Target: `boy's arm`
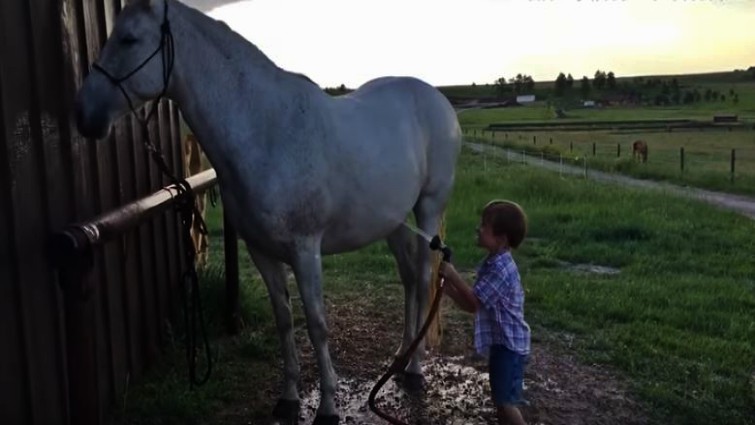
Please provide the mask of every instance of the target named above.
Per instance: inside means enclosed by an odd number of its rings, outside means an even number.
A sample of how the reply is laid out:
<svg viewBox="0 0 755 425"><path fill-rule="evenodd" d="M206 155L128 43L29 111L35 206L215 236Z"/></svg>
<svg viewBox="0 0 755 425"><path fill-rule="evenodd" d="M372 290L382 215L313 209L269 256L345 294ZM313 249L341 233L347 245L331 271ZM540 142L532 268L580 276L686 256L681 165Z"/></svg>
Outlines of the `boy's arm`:
<svg viewBox="0 0 755 425"><path fill-rule="evenodd" d="M461 309L471 313L476 313L480 307L480 301L474 293L471 288L461 277L452 265L447 263L441 263L443 264L441 272L445 279L445 284L447 287L446 293L452 298Z"/></svg>

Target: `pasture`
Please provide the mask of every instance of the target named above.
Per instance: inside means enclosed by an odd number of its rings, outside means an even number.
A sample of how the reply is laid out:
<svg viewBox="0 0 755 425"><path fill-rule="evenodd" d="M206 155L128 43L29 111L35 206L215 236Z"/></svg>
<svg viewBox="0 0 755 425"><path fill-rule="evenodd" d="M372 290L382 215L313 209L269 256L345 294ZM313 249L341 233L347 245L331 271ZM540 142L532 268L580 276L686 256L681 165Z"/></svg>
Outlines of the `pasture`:
<svg viewBox="0 0 755 425"><path fill-rule="evenodd" d="M606 423L621 418L623 423L646 421L661 424L749 424L755 412L753 364L754 350L755 272L755 222L737 215L660 192L628 189L577 178L566 178L529 166L488 158L484 170L481 157L464 149L458 169L455 190L446 217L447 243L454 249L456 266L469 272L482 257L474 242L474 230L482 204L495 197L517 200L529 214L530 235L516 255L527 296L526 315L533 328L534 354L525 378L525 396L532 404L524 413L529 422L566 423L568 416L584 423ZM277 339L265 288L249 261L242 258L242 312L246 327L240 337L222 337L222 213L219 207L210 210L211 245L210 266L203 274L204 301L214 336L213 346L217 359L215 372L208 385L189 391L179 329L175 329L175 344L162 366L154 369L149 380L129 389L118 407L117 424L220 423L264 423L276 398L280 364ZM382 242L357 252L324 258L325 291L335 365L341 379L376 380L398 344L401 330L402 292L392 258ZM436 356L468 356L471 339L471 318L445 304L446 338ZM624 404L596 395L590 363L610 372L626 391L617 393L622 400L636 400L636 404ZM315 367L309 343L302 345L304 393L315 386ZM560 359L575 358L574 376L545 367L543 358ZM290 278L298 341L307 341L298 295ZM615 274L595 273L583 265L604 266L620 271ZM485 423L454 410L465 423ZM432 405L434 393L430 389L425 403Z"/></svg>
<svg viewBox="0 0 755 425"><path fill-rule="evenodd" d="M460 113L460 120L467 130L467 134L477 134L481 141L531 153L557 162L561 159L582 166L586 162L587 168L620 173L642 178L667 181L680 184L727 192L755 195L755 131L748 129L730 130L726 127L713 129L635 130L608 130L576 131L554 130L543 126L540 131L535 123L531 131L511 131L481 132L489 124L515 121L523 123L527 122L527 116L534 121L541 107L530 106L520 108L472 110ZM635 119L694 119L710 121L710 114L700 116L698 111L608 108L604 110L580 110L581 118L563 122L597 121L608 122ZM632 143L635 139L648 142L648 162L642 165L632 160ZM731 170L732 150L735 151L733 180Z"/></svg>

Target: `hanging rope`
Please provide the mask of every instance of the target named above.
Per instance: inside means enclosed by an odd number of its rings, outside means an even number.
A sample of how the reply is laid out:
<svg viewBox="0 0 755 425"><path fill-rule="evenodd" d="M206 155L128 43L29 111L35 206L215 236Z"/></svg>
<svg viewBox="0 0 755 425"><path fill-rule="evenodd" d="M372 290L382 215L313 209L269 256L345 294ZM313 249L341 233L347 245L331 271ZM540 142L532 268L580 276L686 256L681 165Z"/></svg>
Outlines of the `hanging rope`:
<svg viewBox="0 0 755 425"><path fill-rule="evenodd" d="M107 77L109 81L117 87L126 99L130 109L140 126L143 145L158 168L178 190L177 200L175 205L182 228L185 251L186 268L181 275L181 298L183 303L186 334L186 353L190 386L201 385L208 381L212 368L212 355L201 305L201 295L199 289L198 276L195 265L196 251L191 235L192 223L196 221L202 234L207 235L206 225L196 204L196 196L190 184L182 177L177 177L171 170L160 148L151 142L148 126L149 121L154 115L169 86L175 59L174 41L168 17L168 0L164 4L164 14L161 26L161 38L160 45L143 61L131 71L121 77L115 77L99 64L94 63L92 68ZM123 83L142 69L159 53L161 57L163 85L161 92L153 102L152 107L143 118L139 116ZM196 366L197 362L197 336L199 330L205 350L206 371L201 378L197 378Z"/></svg>

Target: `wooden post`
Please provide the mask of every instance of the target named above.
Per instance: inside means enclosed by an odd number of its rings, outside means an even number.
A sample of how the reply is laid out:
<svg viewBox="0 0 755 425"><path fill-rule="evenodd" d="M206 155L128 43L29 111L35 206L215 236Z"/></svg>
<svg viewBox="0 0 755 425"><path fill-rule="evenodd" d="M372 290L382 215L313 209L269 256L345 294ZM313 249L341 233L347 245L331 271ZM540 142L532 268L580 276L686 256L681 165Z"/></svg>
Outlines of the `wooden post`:
<svg viewBox="0 0 755 425"><path fill-rule="evenodd" d="M592 150L593 156L596 156L596 144L594 141L592 145Z"/></svg>
<svg viewBox="0 0 755 425"><path fill-rule="evenodd" d="M621 147L620 143L617 143L617 157L620 157L621 155Z"/></svg>
<svg viewBox="0 0 755 425"><path fill-rule="evenodd" d="M536 136L533 136L533 144L536 145Z"/></svg>
<svg viewBox="0 0 755 425"><path fill-rule="evenodd" d="M553 145L551 144L553 144L553 140L551 137L549 140L549 144Z"/></svg>
<svg viewBox="0 0 755 425"><path fill-rule="evenodd" d="M95 288L93 278L94 252L86 235L78 230L72 229L55 235L53 243L55 249L59 280L62 291L65 314L66 352L70 424L94 425L102 423L99 409L100 403L98 378L96 338L94 325L97 317L95 309Z"/></svg>
<svg viewBox="0 0 755 425"><path fill-rule="evenodd" d="M681 147L680 150L680 170L683 174L684 170L684 147Z"/></svg>
<svg viewBox="0 0 755 425"><path fill-rule="evenodd" d="M226 289L226 303L225 307L226 325L227 332L232 335L236 335L240 331L242 322L240 315L239 288L238 238L237 233L231 224L227 215L224 211L224 233L225 267Z"/></svg>
<svg viewBox="0 0 755 425"><path fill-rule="evenodd" d="M735 165L736 153L736 149L732 149L731 152L730 174L730 179L731 183L734 183L735 173Z"/></svg>
<svg viewBox="0 0 755 425"><path fill-rule="evenodd" d="M570 141L570 152L573 152L573 143L574 142Z"/></svg>

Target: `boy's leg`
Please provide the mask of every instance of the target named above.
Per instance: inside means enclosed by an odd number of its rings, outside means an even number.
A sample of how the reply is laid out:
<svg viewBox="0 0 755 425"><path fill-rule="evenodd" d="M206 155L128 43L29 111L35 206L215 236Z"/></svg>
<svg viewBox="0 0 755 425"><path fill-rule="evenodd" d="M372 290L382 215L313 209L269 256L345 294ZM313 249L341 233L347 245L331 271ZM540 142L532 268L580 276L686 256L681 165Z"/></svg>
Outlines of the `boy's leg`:
<svg viewBox="0 0 755 425"><path fill-rule="evenodd" d="M506 404L508 405L497 406L497 411L498 423L502 425L504 424L511 425L526 425L526 424L520 411L516 405L510 404Z"/></svg>
<svg viewBox="0 0 755 425"><path fill-rule="evenodd" d="M525 422L517 406L522 400L524 365L527 357L515 353L503 346L492 346L490 352L489 375L493 401L496 406L499 424L523 425Z"/></svg>

